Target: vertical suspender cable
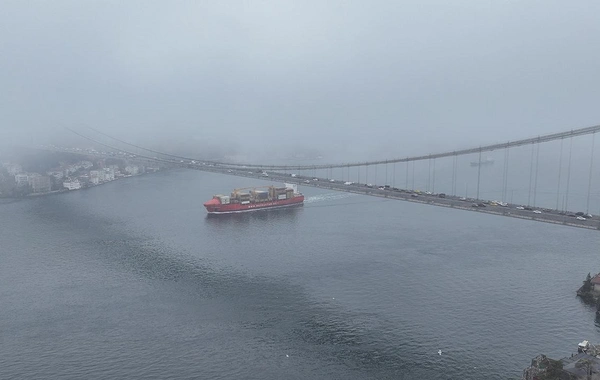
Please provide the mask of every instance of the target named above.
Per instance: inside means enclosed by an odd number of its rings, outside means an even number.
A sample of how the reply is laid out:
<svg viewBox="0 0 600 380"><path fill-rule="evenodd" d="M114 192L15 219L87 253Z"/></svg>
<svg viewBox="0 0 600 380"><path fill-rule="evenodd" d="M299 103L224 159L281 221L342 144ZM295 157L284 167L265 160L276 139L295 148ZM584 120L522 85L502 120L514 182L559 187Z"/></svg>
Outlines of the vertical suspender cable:
<svg viewBox="0 0 600 380"><path fill-rule="evenodd" d="M530 164L530 173L529 182L528 199L527 206L531 205L531 195L533 176L533 168L534 148L534 144L532 143L531 155Z"/></svg>
<svg viewBox="0 0 600 380"><path fill-rule="evenodd" d="M533 205L535 208L536 204L537 182L538 177L539 157L540 143L538 143L537 146L536 160L535 169L535 178L534 182L533 199Z"/></svg>
<svg viewBox="0 0 600 380"><path fill-rule="evenodd" d="M456 172L456 156L453 156L453 164L452 179L451 194L454 195L455 195L455 190Z"/></svg>
<svg viewBox="0 0 600 380"><path fill-rule="evenodd" d="M564 206L564 211L568 211L568 206L570 182L571 159L572 157L572 144L573 138L571 135L570 140L569 155L567 173L567 179L566 190Z"/></svg>
<svg viewBox="0 0 600 380"><path fill-rule="evenodd" d="M435 172L436 164L436 160L434 157L433 162L433 166L432 183L432 188L431 192L434 193L435 193Z"/></svg>
<svg viewBox="0 0 600 380"><path fill-rule="evenodd" d="M385 181L384 185L388 184L388 164L386 159L385 170Z"/></svg>
<svg viewBox="0 0 600 380"><path fill-rule="evenodd" d="M560 187L561 181L562 158L563 152L563 147L564 139L561 139L560 152L559 157L558 176L557 187L556 208L556 210L559 210Z"/></svg>
<svg viewBox="0 0 600 380"><path fill-rule="evenodd" d="M415 165L416 161L413 161L412 170L412 190L414 191L415 174Z"/></svg>
<svg viewBox="0 0 600 380"><path fill-rule="evenodd" d="M407 159L406 164L406 172L405 185L405 189L408 189L409 187L408 183L409 173L409 162Z"/></svg>
<svg viewBox="0 0 600 380"><path fill-rule="evenodd" d="M428 177L427 182L426 191L430 191L431 173L431 158L429 158L428 163Z"/></svg>
<svg viewBox="0 0 600 380"><path fill-rule="evenodd" d="M375 175L374 184L376 187L377 183L377 169L378 165L376 163L375 168L375 172L374 177Z"/></svg>
<svg viewBox="0 0 600 380"><path fill-rule="evenodd" d="M508 193L507 195L508 187L507 189L508 179L509 162L510 154L510 149L507 145L507 147L505 150L505 157L504 172L503 193L503 198L504 196L503 202L507 202L508 198Z"/></svg>
<svg viewBox="0 0 600 380"><path fill-rule="evenodd" d="M590 196L592 180L593 163L594 151L595 133L593 133L592 136L592 144L590 162L589 175L588 186L588 190L586 208L586 214L589 214L589 208Z"/></svg>
<svg viewBox="0 0 600 380"><path fill-rule="evenodd" d="M477 190L476 199L479 200L480 181L481 163L481 149L479 150L478 163L478 169L477 186Z"/></svg>

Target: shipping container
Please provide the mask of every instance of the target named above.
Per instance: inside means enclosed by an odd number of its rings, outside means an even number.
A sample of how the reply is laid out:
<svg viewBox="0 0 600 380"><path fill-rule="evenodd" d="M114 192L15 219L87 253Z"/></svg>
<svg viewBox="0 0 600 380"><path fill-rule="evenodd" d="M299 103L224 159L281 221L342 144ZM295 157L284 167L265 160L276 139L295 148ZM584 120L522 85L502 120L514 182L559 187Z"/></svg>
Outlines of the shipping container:
<svg viewBox="0 0 600 380"><path fill-rule="evenodd" d="M246 205L244 204L248 204L251 202L247 201L242 201L241 204Z"/></svg>
<svg viewBox="0 0 600 380"><path fill-rule="evenodd" d="M287 195L285 194L281 194L283 195L279 195L278 198L280 200L286 199L287 197Z"/></svg>
<svg viewBox="0 0 600 380"><path fill-rule="evenodd" d="M221 202L221 204L230 204L230 197L228 196L220 196L219 198Z"/></svg>

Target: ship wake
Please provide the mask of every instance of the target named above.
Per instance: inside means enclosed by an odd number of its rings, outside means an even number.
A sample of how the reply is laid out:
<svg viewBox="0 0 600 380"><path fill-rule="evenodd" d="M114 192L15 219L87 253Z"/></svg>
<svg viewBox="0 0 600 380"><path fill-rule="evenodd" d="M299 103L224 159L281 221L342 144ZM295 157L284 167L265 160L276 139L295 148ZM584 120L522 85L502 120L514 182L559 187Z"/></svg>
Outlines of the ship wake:
<svg viewBox="0 0 600 380"><path fill-rule="evenodd" d="M304 201L305 204L310 203L315 203L334 200L343 199L349 198L357 195L358 194L346 193L342 193L337 192L333 193L328 193L316 195L314 196L306 197Z"/></svg>

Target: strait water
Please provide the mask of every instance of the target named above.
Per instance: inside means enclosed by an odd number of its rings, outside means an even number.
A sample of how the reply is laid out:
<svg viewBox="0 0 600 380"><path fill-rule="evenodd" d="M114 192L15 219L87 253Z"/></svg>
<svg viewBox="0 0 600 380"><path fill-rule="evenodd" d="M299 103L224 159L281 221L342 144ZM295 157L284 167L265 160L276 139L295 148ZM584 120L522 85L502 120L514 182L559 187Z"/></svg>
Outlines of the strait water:
<svg viewBox="0 0 600 380"><path fill-rule="evenodd" d="M208 218L201 204L215 193L226 193L236 187L269 184L261 181L193 171L172 171L136 177L81 191L0 204L0 379L19 379L407 379L515 379L539 352L555 357L568 356L582 339L600 343L600 331L594 320L594 310L580 303L574 293L587 273L600 270L599 232L303 187L307 200L303 208Z"/></svg>

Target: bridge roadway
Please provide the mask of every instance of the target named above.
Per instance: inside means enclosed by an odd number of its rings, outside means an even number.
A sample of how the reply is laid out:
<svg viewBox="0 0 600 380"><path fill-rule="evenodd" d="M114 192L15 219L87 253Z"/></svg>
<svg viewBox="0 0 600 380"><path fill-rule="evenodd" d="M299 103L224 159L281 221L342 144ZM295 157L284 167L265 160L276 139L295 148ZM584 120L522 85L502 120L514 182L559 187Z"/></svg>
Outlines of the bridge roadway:
<svg viewBox="0 0 600 380"><path fill-rule="evenodd" d="M336 180L332 182L328 179L303 176L299 175L293 177L289 174L267 171L268 177L263 176L261 172L249 171L247 169L225 168L210 166L187 165L186 167L198 170L271 181L276 181L337 191L341 191L389 199L399 200L435 206L452 208L462 210L503 216L588 229L600 230L600 218L597 214L584 220L578 220L574 212L564 212L542 208L517 209L517 207L526 207L518 204L508 204L504 207L499 205L493 206L490 201L482 200L467 199L456 196L446 195L443 199L438 195L422 193L418 194L409 190L399 189L395 191L391 188L384 190L368 187L364 184L355 184L347 185L343 182ZM474 204L482 204L486 207L474 206ZM542 213L534 213L534 209Z"/></svg>
<svg viewBox="0 0 600 380"><path fill-rule="evenodd" d="M409 190L400 189L396 190L391 189L381 190L377 188L370 188L362 184L345 185L344 182L336 180L332 182L325 178L317 178L299 175L293 177L289 174L272 171L267 171L269 177L263 176L261 172L251 168L230 167L211 164L206 165L200 162L194 164L182 160L160 159L140 155L129 157L112 156L107 153L94 153L52 148L38 148L55 152L64 152L100 158L114 158L145 163L159 163L172 168L177 167L264 180L285 182L337 191L341 191L390 199L401 200L410 202L457 209L474 212L478 212L530 220L540 222L559 224L572 227L600 230L600 217L595 215L585 220L578 220L573 212L563 212L556 210L536 208L541 214L534 213L533 207L527 210L516 208L524 206L516 204L509 204L505 207L501 206L492 206L486 200L465 199L457 196L447 195L444 199L438 196L421 193L417 194ZM474 207L473 204L485 203L486 207Z"/></svg>

